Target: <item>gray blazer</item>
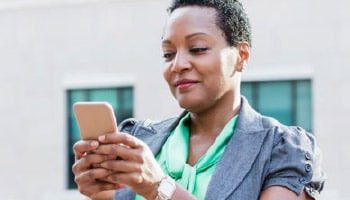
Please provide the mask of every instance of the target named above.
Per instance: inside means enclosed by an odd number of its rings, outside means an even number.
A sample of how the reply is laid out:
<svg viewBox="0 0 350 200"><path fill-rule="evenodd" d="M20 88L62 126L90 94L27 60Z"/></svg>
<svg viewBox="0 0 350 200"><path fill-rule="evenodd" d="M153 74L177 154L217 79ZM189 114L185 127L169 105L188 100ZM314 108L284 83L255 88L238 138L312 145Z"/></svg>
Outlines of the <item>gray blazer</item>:
<svg viewBox="0 0 350 200"><path fill-rule="evenodd" d="M216 168L208 187L205 200L222 200L226 199L235 200L253 200L258 199L261 191L268 187L276 185L286 187L297 194L300 194L304 190L310 195L316 199L319 193L322 189L325 181L325 176L321 169L321 156L318 147L316 146L314 137L299 127L288 127L271 118L261 115L252 109L245 98L242 96L242 105L239 116L234 135L230 140L221 158L217 164ZM129 133L142 140L149 146L155 156L158 153L172 131L186 112L180 116L160 122L140 121L133 119L125 120L120 126L120 131ZM115 200L135 200L135 194L127 188L115 191Z"/></svg>

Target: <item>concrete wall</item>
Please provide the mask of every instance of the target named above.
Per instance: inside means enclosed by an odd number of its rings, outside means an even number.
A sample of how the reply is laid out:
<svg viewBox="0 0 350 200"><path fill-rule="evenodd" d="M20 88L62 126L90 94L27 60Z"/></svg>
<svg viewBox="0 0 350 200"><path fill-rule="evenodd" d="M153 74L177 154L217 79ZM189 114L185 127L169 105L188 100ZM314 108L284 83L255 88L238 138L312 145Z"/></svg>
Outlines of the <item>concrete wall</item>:
<svg viewBox="0 0 350 200"><path fill-rule="evenodd" d="M99 85L114 85L133 84L135 88L135 117L159 119L175 115L180 111L172 98L161 76L162 70L160 43L161 31L165 20L167 1L161 0L64 0L20 1L0 0L0 7L0 92L0 117L1 137L0 144L3 154L0 167L0 189L1 199L17 200L21 199L84 199L78 192L66 190L66 158L66 123L65 90L69 88ZM350 17L347 9L350 5L347 1L339 0L335 3L323 0L298 1L256 0L243 0L251 19L253 28L253 54L245 78L291 77L306 76L313 78L313 105L315 134L324 153L324 166L328 174L328 182L322 199L350 199L347 190L347 180L350 176L349 146L347 142L350 138L347 129L350 107L347 102L350 81L347 77L350 73L350 58L346 55L350 50L350 28L347 22Z"/></svg>

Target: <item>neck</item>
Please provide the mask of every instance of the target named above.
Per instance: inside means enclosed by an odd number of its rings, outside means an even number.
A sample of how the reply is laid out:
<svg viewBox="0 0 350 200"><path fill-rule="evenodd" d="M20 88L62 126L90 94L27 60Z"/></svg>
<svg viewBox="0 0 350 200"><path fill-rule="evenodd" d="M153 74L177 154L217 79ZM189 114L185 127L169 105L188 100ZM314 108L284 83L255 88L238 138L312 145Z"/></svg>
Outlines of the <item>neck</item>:
<svg viewBox="0 0 350 200"><path fill-rule="evenodd" d="M191 113L191 135L195 135L199 134L204 135L210 135L215 137L220 134L221 131L228 121L238 114L240 109L241 103L240 95L235 95L230 98L226 98L226 102L221 102L217 105L212 108L199 113Z"/></svg>

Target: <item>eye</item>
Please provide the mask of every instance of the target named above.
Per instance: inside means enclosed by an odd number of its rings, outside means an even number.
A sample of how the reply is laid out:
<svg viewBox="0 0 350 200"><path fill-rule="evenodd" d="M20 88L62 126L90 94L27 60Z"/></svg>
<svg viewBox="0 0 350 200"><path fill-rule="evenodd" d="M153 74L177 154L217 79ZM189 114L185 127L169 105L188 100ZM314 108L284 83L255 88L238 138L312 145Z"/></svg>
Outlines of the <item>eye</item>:
<svg viewBox="0 0 350 200"><path fill-rule="evenodd" d="M203 53L207 51L208 51L209 48L205 47L201 48L194 48L190 49L190 52L193 54L198 54Z"/></svg>
<svg viewBox="0 0 350 200"><path fill-rule="evenodd" d="M163 54L163 58L167 61L171 60L174 56L176 54L173 52L166 52Z"/></svg>

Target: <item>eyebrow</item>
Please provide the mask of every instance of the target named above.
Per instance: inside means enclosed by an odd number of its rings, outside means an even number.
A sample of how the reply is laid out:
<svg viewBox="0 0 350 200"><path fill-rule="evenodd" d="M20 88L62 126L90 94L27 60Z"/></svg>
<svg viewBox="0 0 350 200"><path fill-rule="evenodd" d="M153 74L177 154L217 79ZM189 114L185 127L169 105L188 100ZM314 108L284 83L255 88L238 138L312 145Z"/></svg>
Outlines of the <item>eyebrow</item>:
<svg viewBox="0 0 350 200"><path fill-rule="evenodd" d="M198 32L185 36L186 41L187 40L198 35L209 35L207 33L201 32ZM164 44L171 44L172 42L168 39L166 39L161 42ZM162 38L163 40L163 37Z"/></svg>

